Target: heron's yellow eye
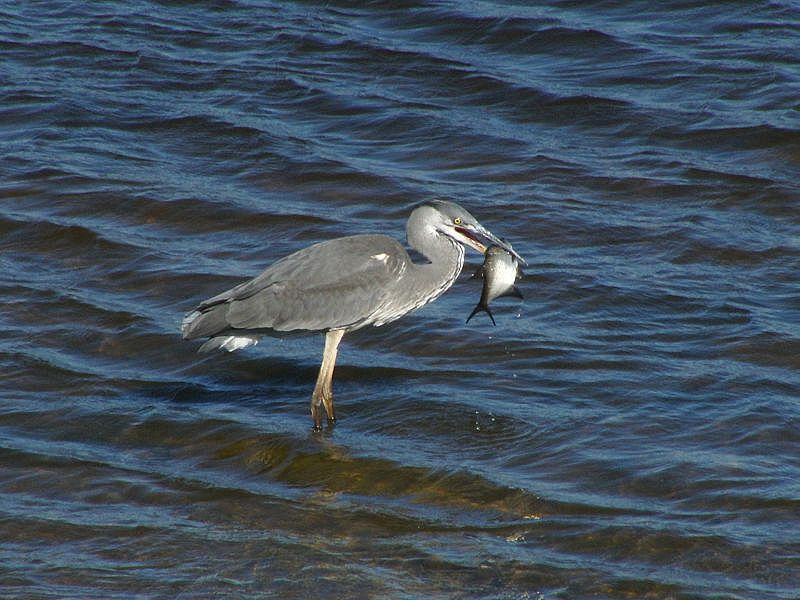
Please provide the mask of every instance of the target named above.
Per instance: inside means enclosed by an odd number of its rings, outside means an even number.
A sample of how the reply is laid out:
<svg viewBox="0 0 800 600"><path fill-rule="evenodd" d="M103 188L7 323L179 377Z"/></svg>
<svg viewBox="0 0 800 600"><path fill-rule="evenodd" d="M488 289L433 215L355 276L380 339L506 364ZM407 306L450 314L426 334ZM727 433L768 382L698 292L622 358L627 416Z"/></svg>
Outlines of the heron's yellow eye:
<svg viewBox="0 0 800 600"><path fill-rule="evenodd" d="M454 225L461 225L462 221L463 220L459 217L455 217L453 220Z"/></svg>

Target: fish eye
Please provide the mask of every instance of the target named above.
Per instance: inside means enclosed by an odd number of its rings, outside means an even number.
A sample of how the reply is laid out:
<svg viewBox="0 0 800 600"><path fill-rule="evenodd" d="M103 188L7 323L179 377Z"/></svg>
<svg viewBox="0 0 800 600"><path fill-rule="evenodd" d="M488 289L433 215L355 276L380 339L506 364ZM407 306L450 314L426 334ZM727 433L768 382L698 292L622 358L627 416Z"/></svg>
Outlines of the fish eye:
<svg viewBox="0 0 800 600"><path fill-rule="evenodd" d="M462 224L462 219L459 217L455 217L453 220L453 224L458 226Z"/></svg>

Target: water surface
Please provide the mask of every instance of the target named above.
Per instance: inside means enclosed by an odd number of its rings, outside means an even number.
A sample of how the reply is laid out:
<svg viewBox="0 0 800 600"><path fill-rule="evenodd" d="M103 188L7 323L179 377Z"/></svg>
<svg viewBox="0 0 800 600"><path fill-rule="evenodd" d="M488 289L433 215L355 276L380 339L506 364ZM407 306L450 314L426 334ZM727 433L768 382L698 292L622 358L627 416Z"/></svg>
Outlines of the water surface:
<svg viewBox="0 0 800 600"><path fill-rule="evenodd" d="M669 2L656 3L502 2L70 2L5 3L0 9L0 367L0 596L26 598L224 597L229 598L797 598L800 587L800 293L800 10L794 2ZM308 401L321 356L322 336L271 339L244 353L201 356L179 336L180 319L199 301L256 274L273 261L310 243L346 234L381 232L402 238L411 207L433 197L458 201L529 260L521 286L526 300L500 299L493 306L497 328L482 314L464 324L481 291L469 275L482 259L474 253L460 280L438 301L391 325L345 336L335 377L339 423L321 436L311 434Z"/></svg>

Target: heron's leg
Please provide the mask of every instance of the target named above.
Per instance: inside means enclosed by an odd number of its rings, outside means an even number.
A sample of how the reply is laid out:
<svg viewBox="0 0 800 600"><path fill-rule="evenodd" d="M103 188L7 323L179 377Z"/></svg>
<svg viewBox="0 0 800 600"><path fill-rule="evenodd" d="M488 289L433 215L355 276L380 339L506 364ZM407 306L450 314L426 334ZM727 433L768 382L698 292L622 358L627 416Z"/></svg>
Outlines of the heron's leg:
<svg viewBox="0 0 800 600"><path fill-rule="evenodd" d="M333 404L332 378L338 350L338 346L344 334L344 330L329 330L326 335L322 362L311 400L311 412L314 423L314 430L321 431L321 424L322 406L324 406L329 422L335 421L335 416Z"/></svg>

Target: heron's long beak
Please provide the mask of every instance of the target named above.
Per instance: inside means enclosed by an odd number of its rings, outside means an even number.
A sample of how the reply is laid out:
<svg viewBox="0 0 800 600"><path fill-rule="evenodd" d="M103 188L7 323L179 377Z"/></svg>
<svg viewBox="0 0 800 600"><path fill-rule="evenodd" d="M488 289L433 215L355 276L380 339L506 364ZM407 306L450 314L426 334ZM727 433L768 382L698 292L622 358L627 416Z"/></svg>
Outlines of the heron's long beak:
<svg viewBox="0 0 800 600"><path fill-rule="evenodd" d="M474 226L464 227L455 227L455 230L465 238L464 242L483 254L485 254L487 247L479 238L478 236L487 240L492 244L500 247L508 252L518 260L525 267L527 263L513 248L511 244L497 237L481 225L476 223Z"/></svg>

